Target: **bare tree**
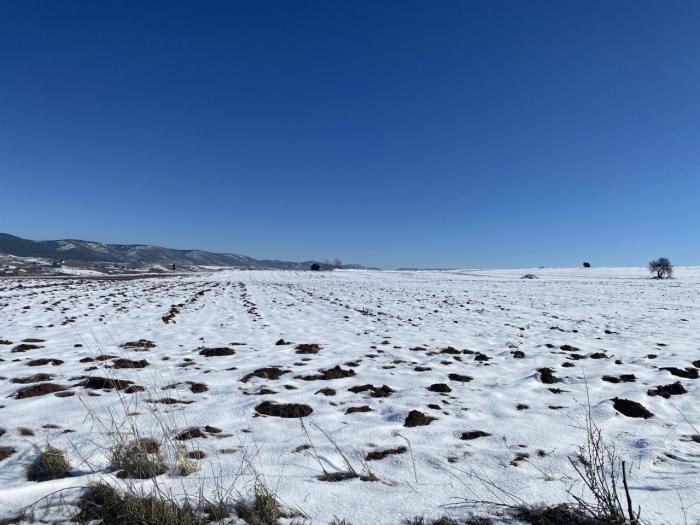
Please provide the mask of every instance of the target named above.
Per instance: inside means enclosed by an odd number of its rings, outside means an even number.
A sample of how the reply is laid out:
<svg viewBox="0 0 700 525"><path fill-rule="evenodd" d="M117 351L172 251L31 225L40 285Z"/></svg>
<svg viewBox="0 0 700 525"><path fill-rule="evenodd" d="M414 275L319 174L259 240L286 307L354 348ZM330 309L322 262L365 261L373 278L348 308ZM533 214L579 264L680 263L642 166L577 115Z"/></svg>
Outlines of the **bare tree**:
<svg viewBox="0 0 700 525"><path fill-rule="evenodd" d="M671 278L673 269L672 265L668 259L664 257L659 258L659 259L651 261L648 266L651 273L656 273L656 277L660 279L665 278Z"/></svg>
<svg viewBox="0 0 700 525"><path fill-rule="evenodd" d="M342 266L342 262L339 258L335 258L333 262L333 264L335 268L339 268Z"/></svg>

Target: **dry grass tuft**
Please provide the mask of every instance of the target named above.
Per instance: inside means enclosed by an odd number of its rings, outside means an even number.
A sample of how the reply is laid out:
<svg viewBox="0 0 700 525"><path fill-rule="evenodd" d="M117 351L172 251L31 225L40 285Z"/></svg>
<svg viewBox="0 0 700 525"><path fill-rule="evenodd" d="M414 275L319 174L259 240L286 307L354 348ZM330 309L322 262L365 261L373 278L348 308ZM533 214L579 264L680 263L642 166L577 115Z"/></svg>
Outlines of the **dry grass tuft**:
<svg viewBox="0 0 700 525"><path fill-rule="evenodd" d="M44 451L42 451L30 465L27 471L27 480L34 481L40 482L68 477L71 469L65 450L54 448L49 445Z"/></svg>
<svg viewBox="0 0 700 525"><path fill-rule="evenodd" d="M110 461L110 469L121 471L117 477L137 479L147 479L155 477L162 474L168 469L164 459L160 453L158 447L153 445L154 441L149 439L138 439L125 443L119 443L112 449Z"/></svg>
<svg viewBox="0 0 700 525"><path fill-rule="evenodd" d="M242 502L237 505L236 509L240 518L250 525L277 525L280 517L282 517L282 512L280 504L263 482L257 482L254 488L252 501L247 503Z"/></svg>
<svg viewBox="0 0 700 525"><path fill-rule="evenodd" d="M111 486L105 483L98 483L91 486L78 503L80 512L74 517L74 521L81 523L89 523L97 520L103 525L205 525L207 520L194 514L190 508L179 505L159 492L149 495L138 495L131 492L121 494Z"/></svg>

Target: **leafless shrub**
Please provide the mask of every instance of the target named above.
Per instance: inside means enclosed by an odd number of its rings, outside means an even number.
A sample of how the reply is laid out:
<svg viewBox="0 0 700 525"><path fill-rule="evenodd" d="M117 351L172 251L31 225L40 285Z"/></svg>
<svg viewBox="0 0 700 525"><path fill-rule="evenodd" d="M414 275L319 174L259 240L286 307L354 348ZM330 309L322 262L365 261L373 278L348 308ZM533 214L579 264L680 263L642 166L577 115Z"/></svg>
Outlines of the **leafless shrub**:
<svg viewBox="0 0 700 525"><path fill-rule="evenodd" d="M634 510L627 482L627 474L625 461L620 459L616 452L614 445L604 441L601 431L593 419L588 400L588 408L585 421L586 443L580 447L575 457L569 457L570 463L591 497L587 499L574 493L572 489L567 490L569 494L574 500L578 508L584 515L597 522L613 525L624 524L639 524L640 509ZM626 511L619 497L618 488L621 480L626 502Z"/></svg>

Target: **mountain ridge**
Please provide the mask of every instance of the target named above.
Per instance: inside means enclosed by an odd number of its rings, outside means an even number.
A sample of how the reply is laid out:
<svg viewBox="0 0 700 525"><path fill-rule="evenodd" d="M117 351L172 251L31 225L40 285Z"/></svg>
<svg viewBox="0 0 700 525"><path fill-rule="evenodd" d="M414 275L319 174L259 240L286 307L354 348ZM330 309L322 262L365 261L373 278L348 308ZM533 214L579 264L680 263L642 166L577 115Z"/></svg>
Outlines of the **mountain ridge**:
<svg viewBox="0 0 700 525"><path fill-rule="evenodd" d="M0 232L0 253L20 257L34 257L58 260L69 260L90 263L105 263L142 266L147 265L186 266L218 266L236 268L271 269L305 270L310 268L312 264L317 263L324 269L329 269L335 266L312 260L299 262L258 259L243 255L231 253L220 253L194 249L176 249L144 244L113 244L75 239L64 239L35 241ZM366 267L354 264L340 265L341 269L361 269Z"/></svg>

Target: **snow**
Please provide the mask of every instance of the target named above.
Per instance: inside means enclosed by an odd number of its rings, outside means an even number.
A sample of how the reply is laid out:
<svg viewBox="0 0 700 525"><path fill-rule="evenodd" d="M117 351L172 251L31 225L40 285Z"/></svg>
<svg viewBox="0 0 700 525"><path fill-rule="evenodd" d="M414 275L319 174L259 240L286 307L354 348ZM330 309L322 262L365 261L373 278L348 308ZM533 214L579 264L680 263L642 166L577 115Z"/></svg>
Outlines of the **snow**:
<svg viewBox="0 0 700 525"><path fill-rule="evenodd" d="M99 276L106 275L102 272L85 268L74 267L68 266L61 266L63 267L56 268L55 271L57 273L69 275L82 276Z"/></svg>
<svg viewBox="0 0 700 525"><path fill-rule="evenodd" d="M0 346L0 427L5 429L0 445L14 447L17 452L0 462L0 519L60 488L82 487L97 476L118 483L106 470L105 435L96 431L86 409L101 417L120 408L119 399L127 399L142 430L158 435L153 410L166 411L177 430L211 424L224 432L184 442L189 449L205 451L199 471L185 478L164 474L160 480L179 494L213 491L218 481L234 485L234 494L249 491L253 478L246 466L252 463L284 503L303 510L315 523L326 524L335 516L348 518L355 525L395 524L414 516L469 516L473 509L458 505L466 499L494 499L478 475L532 503L558 503L567 499L566 488L576 480L568 459L584 441L583 422L588 396L594 420L632 470L629 478L632 497L650 523L682 523L684 505L689 523L700 518L700 445L688 438L700 424L700 379L677 378L662 367L685 368L700 359L700 268L677 268L674 280L653 280L644 268L536 269L505 270L296 272L288 271L232 271L129 280L0 280L0 337L13 343ZM67 450L77 475L61 480L36 483L24 479L26 465L46 442ZM10 382L37 373L54 374L51 382L71 387L74 397L43 396L16 400L12 395L24 385ZM76 385L83 375L111 375L147 387L147 392L121 396L115 391L91 391ZM314 413L300 420L256 415L255 407L265 400L310 405ZM84 371L91 366L110 364L79 362L98 353L149 361L147 368ZM369 468L379 481L320 481L322 472L344 469L340 449L359 473ZM640 402L655 415L648 419L627 417L613 409L612 397ZM328 381L299 379L339 365L357 375ZM667 398L647 395L648 389L681 381L688 393ZM389 386L396 392L380 399L347 388L365 384ZM276 379L240 379L256 369L275 366L290 371ZM404 418L413 409L437 418L426 426L404 427ZM410 445L411 451L364 463L367 452ZM235 356L203 357L199 347L233 347ZM42 348L10 353L25 338L43 338ZM157 344L147 351L120 348L123 343L144 338ZM295 354L296 343L318 343L322 348L317 354ZM193 403L168 405L147 404L148 399L168 396ZM43 357L62 359L64 364L27 367L27 361ZM543 385L538 368L550 367L560 382ZM489 361L474 361L475 353L441 353L447 346L485 354ZM609 383L601 377L634 374L635 382ZM426 390L433 383L447 383L452 390L447 395ZM486 431L490 436L461 441L463 431ZM208 392L192 394L187 381L207 384ZM173 305L183 304L169 324L161 320ZM466 383L448 380L450 372L474 378ZM347 407L370 406L371 412L345 414ZM311 437L314 449L293 453ZM317 393L325 387L337 391L332 397ZM32 430L35 436L19 436L21 426ZM515 455L522 452L530 457L513 465ZM537 280L520 279L527 272L539 276ZM512 355L516 349L526 353L521 360ZM560 350L561 345L577 347L579 351ZM295 344L275 345L280 337ZM276 393L257 395L262 387ZM603 351L609 358L590 358Z"/></svg>

